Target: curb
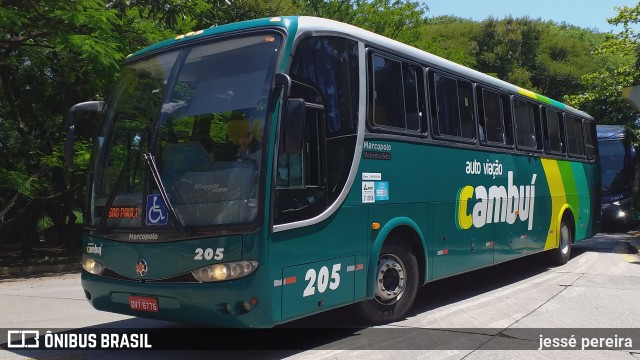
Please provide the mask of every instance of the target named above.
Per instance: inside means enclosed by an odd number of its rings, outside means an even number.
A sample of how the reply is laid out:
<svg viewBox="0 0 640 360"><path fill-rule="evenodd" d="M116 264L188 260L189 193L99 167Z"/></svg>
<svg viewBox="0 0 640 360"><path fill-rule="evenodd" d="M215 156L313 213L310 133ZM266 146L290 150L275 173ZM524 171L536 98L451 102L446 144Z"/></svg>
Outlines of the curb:
<svg viewBox="0 0 640 360"><path fill-rule="evenodd" d="M11 276L20 275L38 274L45 273L49 273L70 271L79 270L81 269L81 264L77 263L72 263L70 264L47 265L29 266L7 267L0 267L0 276L13 275Z"/></svg>

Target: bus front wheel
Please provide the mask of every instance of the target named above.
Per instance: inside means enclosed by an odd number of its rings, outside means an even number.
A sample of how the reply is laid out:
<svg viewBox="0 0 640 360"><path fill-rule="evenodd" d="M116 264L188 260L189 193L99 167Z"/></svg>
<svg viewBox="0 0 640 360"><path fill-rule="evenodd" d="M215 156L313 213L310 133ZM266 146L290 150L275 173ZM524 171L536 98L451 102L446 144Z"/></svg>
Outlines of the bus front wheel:
<svg viewBox="0 0 640 360"><path fill-rule="evenodd" d="M366 300L358 304L361 315L366 320L375 324L382 324L402 319L413 304L418 289L419 279L418 264L415 256L407 244L401 241L391 241L384 242L377 264L375 284L375 295L373 299Z"/></svg>
<svg viewBox="0 0 640 360"><path fill-rule="evenodd" d="M570 257L571 253L573 238L573 233L570 226L571 223L564 218L561 222L559 233L559 243L557 248L551 250L549 254L551 262L556 265L563 265L567 263Z"/></svg>

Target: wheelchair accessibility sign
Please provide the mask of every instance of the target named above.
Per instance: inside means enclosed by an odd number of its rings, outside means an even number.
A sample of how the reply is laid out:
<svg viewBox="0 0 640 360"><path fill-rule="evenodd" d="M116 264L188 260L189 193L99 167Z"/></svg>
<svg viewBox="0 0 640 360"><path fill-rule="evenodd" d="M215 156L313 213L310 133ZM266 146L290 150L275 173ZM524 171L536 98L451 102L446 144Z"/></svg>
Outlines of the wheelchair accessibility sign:
<svg viewBox="0 0 640 360"><path fill-rule="evenodd" d="M167 225L169 217L167 207L162 198L159 194L151 194L147 196L146 207L146 225Z"/></svg>

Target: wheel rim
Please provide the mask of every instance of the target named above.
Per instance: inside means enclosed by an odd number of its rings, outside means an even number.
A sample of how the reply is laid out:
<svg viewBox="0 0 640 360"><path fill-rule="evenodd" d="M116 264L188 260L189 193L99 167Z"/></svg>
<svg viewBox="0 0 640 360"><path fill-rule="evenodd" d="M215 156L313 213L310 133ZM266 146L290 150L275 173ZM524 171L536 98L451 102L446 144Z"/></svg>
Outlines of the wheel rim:
<svg viewBox="0 0 640 360"><path fill-rule="evenodd" d="M380 257L378 261L376 284L376 298L379 303L386 305L390 305L395 303L400 300L405 290L406 279L405 272L406 274L404 263L396 256L391 254L387 254Z"/></svg>
<svg viewBox="0 0 640 360"><path fill-rule="evenodd" d="M560 250L563 256L568 256L570 249L570 233L568 227L564 226L562 226L560 236L560 245L559 243Z"/></svg>

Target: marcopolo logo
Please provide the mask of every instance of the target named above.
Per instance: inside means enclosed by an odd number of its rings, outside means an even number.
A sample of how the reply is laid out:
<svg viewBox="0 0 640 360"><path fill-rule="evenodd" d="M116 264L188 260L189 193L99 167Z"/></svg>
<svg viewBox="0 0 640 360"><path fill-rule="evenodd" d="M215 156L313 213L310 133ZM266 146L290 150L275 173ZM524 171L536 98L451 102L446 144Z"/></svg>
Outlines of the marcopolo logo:
<svg viewBox="0 0 640 360"><path fill-rule="evenodd" d="M156 233L146 233L140 234L130 233L128 237L129 241L142 240L157 240L158 238L158 234Z"/></svg>
<svg viewBox="0 0 640 360"><path fill-rule="evenodd" d="M508 171L508 177L507 186L492 186L488 189L484 186L465 186L459 190L457 196L458 204L456 225L463 230L469 229L472 226L480 228L489 223L503 223L514 224L516 220L524 221L528 221L528 230L532 230L535 200L535 183L537 174L532 174L531 185L522 185L518 186L513 184L513 171ZM474 194L477 201L469 213L469 203L470 199L474 198Z"/></svg>
<svg viewBox="0 0 640 360"><path fill-rule="evenodd" d="M391 151L391 144L382 144L365 141L363 145L363 149L365 150L372 151Z"/></svg>

